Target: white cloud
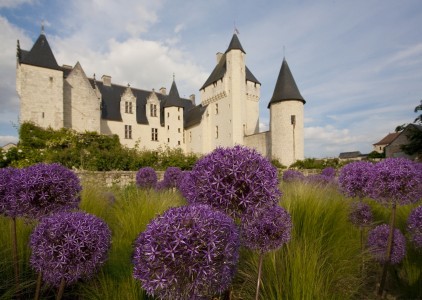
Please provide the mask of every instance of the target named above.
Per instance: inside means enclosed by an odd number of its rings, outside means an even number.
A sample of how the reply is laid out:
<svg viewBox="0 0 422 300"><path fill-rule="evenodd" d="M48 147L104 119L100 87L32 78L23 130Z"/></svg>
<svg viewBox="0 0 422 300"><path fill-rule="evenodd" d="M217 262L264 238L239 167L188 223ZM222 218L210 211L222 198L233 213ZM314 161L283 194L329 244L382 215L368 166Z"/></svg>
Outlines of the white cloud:
<svg viewBox="0 0 422 300"><path fill-rule="evenodd" d="M0 147L2 147L7 144L10 143L12 143L17 144L18 140L19 139L15 136L0 136Z"/></svg>
<svg viewBox="0 0 422 300"><path fill-rule="evenodd" d="M0 8L14 8L19 6L23 4L30 3L34 2L31 0L0 0Z"/></svg>

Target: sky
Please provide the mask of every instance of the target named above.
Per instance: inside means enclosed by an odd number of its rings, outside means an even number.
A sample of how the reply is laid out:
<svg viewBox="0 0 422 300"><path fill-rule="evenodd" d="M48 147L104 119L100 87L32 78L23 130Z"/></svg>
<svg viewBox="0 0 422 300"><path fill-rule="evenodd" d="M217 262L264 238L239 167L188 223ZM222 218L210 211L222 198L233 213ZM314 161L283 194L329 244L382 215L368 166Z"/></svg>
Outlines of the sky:
<svg viewBox="0 0 422 300"><path fill-rule="evenodd" d="M216 52L225 52L236 29L241 43L246 53L246 65L261 83L260 116L260 131L268 130L269 114L267 107L273 93L283 58L287 60L298 87L305 100L305 158L337 157L342 152L359 151L364 154L372 151L373 145L401 124L412 122L418 115L413 111L422 98L422 0L356 0L352 1L330 0L264 0L260 1L240 0L77 0L70 1L38 0L0 0L0 146L18 141L19 111L19 99L16 92L16 45L18 39L22 49L29 51L40 34L42 23L49 43L59 65L74 65L80 62L87 76L101 78L102 74L111 75L113 83L149 90L166 87L169 91L174 74L179 93L183 98L195 93L198 104L200 97L199 90L216 65Z"/></svg>

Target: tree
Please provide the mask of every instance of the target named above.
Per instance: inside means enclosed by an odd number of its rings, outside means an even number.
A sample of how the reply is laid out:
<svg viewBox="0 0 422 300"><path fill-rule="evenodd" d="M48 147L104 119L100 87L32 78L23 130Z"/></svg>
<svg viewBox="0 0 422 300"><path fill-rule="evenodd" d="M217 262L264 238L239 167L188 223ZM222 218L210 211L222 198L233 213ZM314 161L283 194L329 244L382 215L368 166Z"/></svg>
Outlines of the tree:
<svg viewBox="0 0 422 300"><path fill-rule="evenodd" d="M401 131L407 129L406 137L409 139L409 143L401 146L401 150L408 155L412 155L417 154L420 158L422 154L422 113L414 120L413 124L404 124L397 127L395 131ZM420 104L414 108L414 112L422 111L422 100L420 100Z"/></svg>

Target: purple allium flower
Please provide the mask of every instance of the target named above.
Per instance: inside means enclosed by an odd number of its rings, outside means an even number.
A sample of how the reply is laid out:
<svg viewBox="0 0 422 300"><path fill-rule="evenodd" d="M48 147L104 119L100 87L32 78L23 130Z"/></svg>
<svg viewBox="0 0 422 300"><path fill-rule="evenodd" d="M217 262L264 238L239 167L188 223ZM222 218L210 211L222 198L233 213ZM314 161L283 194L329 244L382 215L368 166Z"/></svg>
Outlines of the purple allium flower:
<svg viewBox="0 0 422 300"><path fill-rule="evenodd" d="M244 214L242 218L241 231L241 237L242 245L253 250L257 250L262 253L268 252L277 249L290 240L291 236L292 222L289 213L283 208L279 206L274 206L274 207L252 212L247 214Z"/></svg>
<svg viewBox="0 0 422 300"><path fill-rule="evenodd" d="M336 175L336 170L332 167L328 167L326 168L325 168L321 171L321 175L331 178L334 178Z"/></svg>
<svg viewBox="0 0 422 300"><path fill-rule="evenodd" d="M17 209L14 202L9 200L14 200L10 197L8 197L8 193L10 192L11 184L11 179L14 175L16 173L20 171L19 169L11 168L12 167L9 167L5 168L0 168L0 214L3 214L7 216L12 216L10 217L17 216L15 212Z"/></svg>
<svg viewBox="0 0 422 300"><path fill-rule="evenodd" d="M67 285L74 283L79 279L83 277L88 278L105 262L111 241L111 233L105 222L94 216L86 213L78 212L62 212L43 218L30 236L30 246L32 250L30 261L32 268L37 272L42 272L43 280L54 286L59 286L62 279L65 279Z"/></svg>
<svg viewBox="0 0 422 300"><path fill-rule="evenodd" d="M357 226L368 226L372 223L373 219L373 216L371 208L368 204L361 202L353 202L351 205L350 213L349 215L349 219L351 223Z"/></svg>
<svg viewBox="0 0 422 300"><path fill-rule="evenodd" d="M182 170L178 167L168 167L165 172L164 175L163 181L165 182L167 187L170 188L177 187L177 184L179 180L180 174L181 176Z"/></svg>
<svg viewBox="0 0 422 300"><path fill-rule="evenodd" d="M179 177L179 179L177 185L178 190L181 192L182 196L186 198L188 196L186 196L191 188L191 184L193 187L194 183L193 180L191 177L191 172L189 171L183 171Z"/></svg>
<svg viewBox="0 0 422 300"><path fill-rule="evenodd" d="M225 212L231 216L237 217L242 215L247 209L252 208L260 209L267 207L272 207L278 204L281 194L278 188L278 173L276 168L265 158L255 150L242 146L236 146L232 148L218 148L198 161L194 166L191 172L191 183L186 191L186 197L189 203L198 203L209 204L214 208Z"/></svg>
<svg viewBox="0 0 422 300"><path fill-rule="evenodd" d="M225 291L229 286L234 275L238 259L239 239L238 230L234 222L229 216L214 210L208 205L189 205L170 209L151 221L135 241L133 258L134 270L134 277L140 280L143 288L150 294L161 299L209 299L213 295Z"/></svg>
<svg viewBox="0 0 422 300"><path fill-rule="evenodd" d="M411 237L411 240L414 244L416 248L422 249L422 206L418 206L420 207L415 208L410 214L407 221L407 227Z"/></svg>
<svg viewBox="0 0 422 300"><path fill-rule="evenodd" d="M79 179L74 172L63 166L57 163L49 164L39 163L23 169L16 173L11 178L11 187L10 192L6 195L7 200L13 207L9 215L12 216L21 216L33 218L39 218L43 216L61 211L74 209L77 208L80 201L80 192L82 189Z"/></svg>
<svg viewBox="0 0 422 300"><path fill-rule="evenodd" d="M356 162L352 162L344 166L340 171L338 180L340 189L342 193L349 197L358 197L361 199L368 195L368 183L373 176L373 172L374 166L372 163L363 161L358 161Z"/></svg>
<svg viewBox="0 0 422 300"><path fill-rule="evenodd" d="M155 187L157 183L157 175L154 169L150 167L145 167L139 169L136 175L136 183L138 187L142 188L146 188L146 189Z"/></svg>
<svg viewBox="0 0 422 300"><path fill-rule="evenodd" d="M302 172L296 170L290 169L285 171L284 170L282 178L284 182L289 182L302 181L306 178L305 177Z"/></svg>
<svg viewBox="0 0 422 300"><path fill-rule="evenodd" d="M379 162L375 165L372 178L369 182L369 186L371 187L370 196L381 203L388 204L392 201L399 205L403 205L418 202L422 197L422 168L416 163L404 158L389 158Z"/></svg>
<svg viewBox="0 0 422 300"><path fill-rule="evenodd" d="M371 253L378 262L383 263L387 262L387 247L390 228L388 224L383 224L376 227L368 233L368 248ZM404 236L399 229L394 229L393 238L391 257L390 264L396 264L400 263L403 259L406 253L406 241Z"/></svg>
<svg viewBox="0 0 422 300"><path fill-rule="evenodd" d="M312 184L322 186L326 186L335 182L335 178L333 177L326 176L321 174L311 174L313 175L308 175L306 178L306 182Z"/></svg>

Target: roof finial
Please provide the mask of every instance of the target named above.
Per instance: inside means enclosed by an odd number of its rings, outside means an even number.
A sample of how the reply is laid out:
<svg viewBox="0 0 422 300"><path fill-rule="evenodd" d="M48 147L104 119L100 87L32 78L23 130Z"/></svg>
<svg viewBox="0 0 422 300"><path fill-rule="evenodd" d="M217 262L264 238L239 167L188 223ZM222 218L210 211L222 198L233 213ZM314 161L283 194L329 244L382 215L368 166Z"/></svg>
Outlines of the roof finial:
<svg viewBox="0 0 422 300"><path fill-rule="evenodd" d="M285 45L283 45L283 60L285 60Z"/></svg>
<svg viewBox="0 0 422 300"><path fill-rule="evenodd" d="M45 34L44 27L44 19L42 19L41 26L41 34L44 35Z"/></svg>
<svg viewBox="0 0 422 300"><path fill-rule="evenodd" d="M173 71L173 82L175 82L175 73Z"/></svg>
<svg viewBox="0 0 422 300"><path fill-rule="evenodd" d="M234 34L238 35L239 34L239 30L237 29L235 21L234 22Z"/></svg>

